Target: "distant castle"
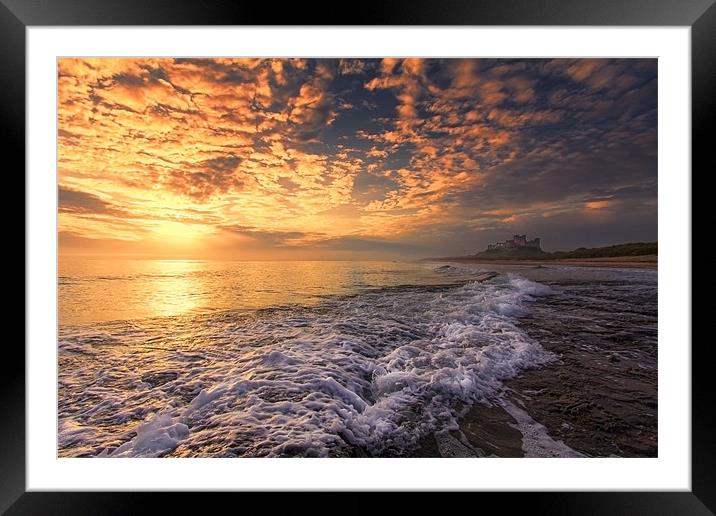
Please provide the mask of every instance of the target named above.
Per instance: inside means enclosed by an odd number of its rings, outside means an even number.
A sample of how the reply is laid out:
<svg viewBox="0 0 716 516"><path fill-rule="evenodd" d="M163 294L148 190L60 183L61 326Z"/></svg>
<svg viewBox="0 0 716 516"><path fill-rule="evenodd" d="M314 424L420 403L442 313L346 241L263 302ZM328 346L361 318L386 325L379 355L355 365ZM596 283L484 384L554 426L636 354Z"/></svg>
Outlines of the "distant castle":
<svg viewBox="0 0 716 516"><path fill-rule="evenodd" d="M487 250L511 249L522 248L533 248L541 250L540 238L535 238L532 240L527 240L526 235L514 235L512 239L501 242L494 243L488 245Z"/></svg>

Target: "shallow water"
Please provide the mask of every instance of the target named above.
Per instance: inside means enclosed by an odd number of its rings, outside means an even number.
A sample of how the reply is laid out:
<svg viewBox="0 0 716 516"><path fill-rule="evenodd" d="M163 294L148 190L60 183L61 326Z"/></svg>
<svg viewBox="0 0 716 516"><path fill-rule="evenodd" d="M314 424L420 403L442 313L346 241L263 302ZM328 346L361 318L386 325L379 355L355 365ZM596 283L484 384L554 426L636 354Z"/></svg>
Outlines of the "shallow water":
<svg viewBox="0 0 716 516"><path fill-rule="evenodd" d="M351 294L370 289L401 285L420 285L443 284L458 280L468 269L449 266L436 272L428 265L391 262L302 261L286 262L201 261L197 260L112 260L64 258L59 263L59 318L61 327L117 320L133 320L151 317L172 317L226 310L251 311L285 305L315 306L332 296Z"/></svg>
<svg viewBox="0 0 716 516"><path fill-rule="evenodd" d="M410 454L424 436L459 428L460 407L501 397L505 382L535 368L546 368L560 359L526 331L523 322L540 307L573 296L588 299L591 288L577 292L568 285L573 280L600 288L606 281L618 284L613 307L618 311L629 313L632 292L656 292L655 274L645 275L638 271L547 269L504 270L489 276L483 266L378 262L112 262L73 260L60 264L59 397L59 455L66 456L398 456ZM645 345L655 347L656 323L647 322ZM584 325L603 324L597 316Z"/></svg>

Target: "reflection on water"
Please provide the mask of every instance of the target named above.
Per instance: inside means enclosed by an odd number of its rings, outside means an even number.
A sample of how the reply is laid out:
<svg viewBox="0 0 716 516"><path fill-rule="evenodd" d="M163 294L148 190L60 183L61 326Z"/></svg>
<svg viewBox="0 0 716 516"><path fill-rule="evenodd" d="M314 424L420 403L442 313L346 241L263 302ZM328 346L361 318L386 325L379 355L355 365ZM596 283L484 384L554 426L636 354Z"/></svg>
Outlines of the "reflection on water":
<svg viewBox="0 0 716 516"><path fill-rule="evenodd" d="M599 431L606 442L617 435L647 435L632 450L654 441L656 346L656 272L539 267L486 273L481 265L374 262L245 262L64 260L59 266L60 325L58 339L58 455L91 457L406 456L420 446L419 440L457 427L463 408L476 402L501 400L505 381L538 367L560 367L570 359L570 367L550 370L526 383L523 393L543 392L545 379L559 398L547 407L561 406L569 390L570 408L613 396L605 408L619 423L604 428L601 407L589 421L582 418L583 410L570 410L570 420L553 418L558 430L564 421L586 435ZM554 448L540 436L540 447L557 456L572 456L575 452L564 445ZM537 429L529 421L520 427L527 447ZM583 394L585 375L590 377L591 399ZM596 455L615 453L605 446L589 449ZM554 353L541 347L540 340L552 346ZM533 331L529 335L522 327L524 321ZM624 405L626 394L635 403Z"/></svg>
<svg viewBox="0 0 716 516"><path fill-rule="evenodd" d="M146 303L154 315L171 316L187 313L203 305L205 296L199 280L194 273L200 269L201 264L194 261L162 261L151 264L157 269L157 274L151 276L142 286L147 292Z"/></svg>
<svg viewBox="0 0 716 516"><path fill-rule="evenodd" d="M186 260L109 260L78 258L61 258L59 265L59 312L60 326L117 320L127 320L161 316L177 316L216 310L252 310L274 306L293 305L313 306L330 296L354 293L365 289L408 284L432 284L449 282L444 275L437 275L426 265L391 262L339 262L317 261L291 262L233 262Z"/></svg>

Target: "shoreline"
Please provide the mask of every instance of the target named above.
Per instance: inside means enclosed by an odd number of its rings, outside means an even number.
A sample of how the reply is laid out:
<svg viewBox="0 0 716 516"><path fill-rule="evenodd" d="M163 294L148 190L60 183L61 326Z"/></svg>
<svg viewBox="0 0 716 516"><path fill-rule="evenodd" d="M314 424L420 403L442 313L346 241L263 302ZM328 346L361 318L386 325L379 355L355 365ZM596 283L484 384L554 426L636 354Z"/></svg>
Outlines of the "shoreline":
<svg viewBox="0 0 716 516"><path fill-rule="evenodd" d="M539 297L518 319L518 325L530 341L537 342L553 359L525 369L505 380L499 393L466 406L456 405L456 427L440 428L421 439L411 456L420 457L654 457L658 455L658 406L656 329L657 313L655 293L656 279L653 274L645 275L647 289L621 289L620 273L632 277L629 272L562 270L546 266L535 269L506 266L500 270L516 271L538 282L541 276L558 291L567 294ZM608 267L620 262L613 259L599 265ZM629 309L612 310L614 301ZM643 262L631 261L631 267L645 266Z"/></svg>
<svg viewBox="0 0 716 516"><path fill-rule="evenodd" d="M530 259L501 259L497 260L483 259L475 257L452 257L428 259L422 261L437 262L481 263L495 265L520 265L531 266L564 265L582 267L603 267L626 268L658 269L658 260L657 255L643 255L645 256L622 257L555 259L544 259L540 260Z"/></svg>

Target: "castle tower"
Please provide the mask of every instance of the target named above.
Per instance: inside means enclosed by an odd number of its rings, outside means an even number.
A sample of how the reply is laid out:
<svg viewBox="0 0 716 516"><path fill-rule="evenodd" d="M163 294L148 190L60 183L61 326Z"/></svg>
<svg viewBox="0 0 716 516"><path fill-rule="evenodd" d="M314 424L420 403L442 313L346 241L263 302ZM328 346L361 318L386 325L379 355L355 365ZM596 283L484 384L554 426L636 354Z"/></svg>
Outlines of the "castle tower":
<svg viewBox="0 0 716 516"><path fill-rule="evenodd" d="M527 240L526 235L514 235L513 240L515 244L516 247L523 247L527 245Z"/></svg>
<svg viewBox="0 0 716 516"><path fill-rule="evenodd" d="M492 243L487 245L487 250L519 249L520 248L532 248L541 250L541 239L537 237L528 241L526 235L513 235L512 239Z"/></svg>

